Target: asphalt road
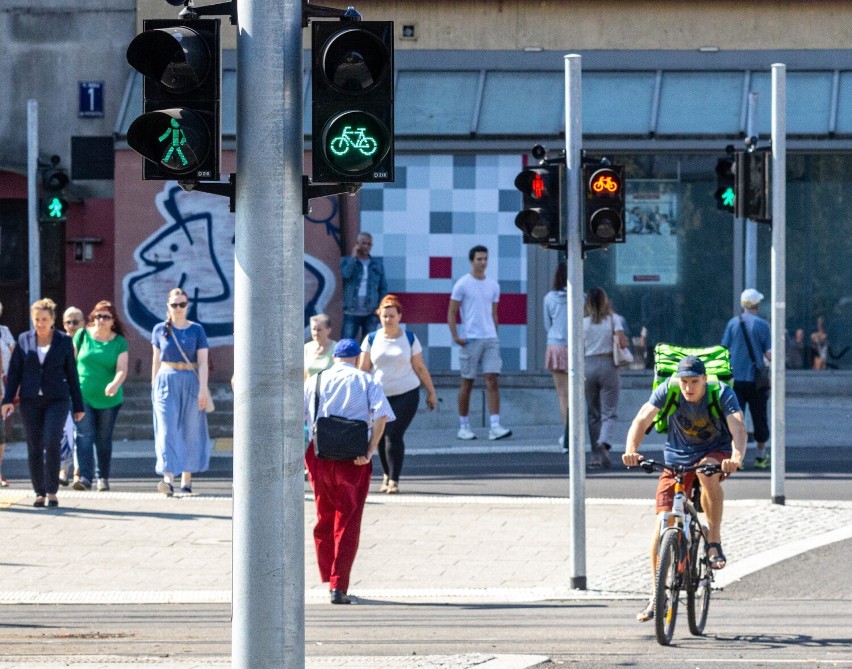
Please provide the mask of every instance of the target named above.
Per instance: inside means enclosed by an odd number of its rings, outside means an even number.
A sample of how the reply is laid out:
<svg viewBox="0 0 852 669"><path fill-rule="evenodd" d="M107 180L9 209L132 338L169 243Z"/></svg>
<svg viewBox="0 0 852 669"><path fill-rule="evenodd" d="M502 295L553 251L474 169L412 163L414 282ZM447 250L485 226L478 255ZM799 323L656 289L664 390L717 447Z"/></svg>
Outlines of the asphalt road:
<svg viewBox="0 0 852 669"><path fill-rule="evenodd" d="M732 666L785 667L852 667L852 577L848 569L852 555L852 540L834 544L770 567L714 594L705 637L690 637L682 609L672 646L665 648L655 643L653 626L634 622L637 601L550 601L521 604L404 604L385 601L367 601L345 608L316 603L306 606L306 656L368 655L397 656L484 653L525 653L546 655L552 660L542 667L628 667L640 669L675 666L727 669ZM228 606L5 606L0 607L0 652L4 656L24 656L34 662L47 657L107 655L130 658L141 656L179 659L230 654L230 612Z"/></svg>

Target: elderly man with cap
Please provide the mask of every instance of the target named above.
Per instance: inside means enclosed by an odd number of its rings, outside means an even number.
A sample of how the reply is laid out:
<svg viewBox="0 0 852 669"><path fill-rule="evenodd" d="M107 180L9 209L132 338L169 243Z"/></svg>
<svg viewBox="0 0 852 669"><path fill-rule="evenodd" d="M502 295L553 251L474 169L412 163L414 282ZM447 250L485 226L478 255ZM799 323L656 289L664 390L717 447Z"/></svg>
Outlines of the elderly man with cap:
<svg viewBox="0 0 852 669"><path fill-rule="evenodd" d="M708 552L712 569L721 569L727 564L721 545L721 526L724 498L721 480L739 469L745 453L747 436L740 408L733 390L722 382L714 381L714 395L718 393L717 409L711 408L706 371L703 362L695 356L687 356L680 361L677 373L656 387L647 403L642 406L631 424L622 461L628 467L637 466L643 458L638 452L640 444L661 409L668 404L671 386L676 397L676 406L668 416L667 442L664 449L664 460L668 465L721 464L723 473L719 478L698 473L701 486L701 503L708 521ZM659 480L656 495L656 511L658 515L651 546L651 573L656 572L661 514L672 509L675 479L669 472L663 472ZM654 617L653 597L637 617L637 621L644 622ZM684 483L688 495L691 491L695 476L695 472L687 474Z"/></svg>
<svg viewBox="0 0 852 669"><path fill-rule="evenodd" d="M368 452L350 461L322 460L317 457L312 443L307 449L305 459L311 485L314 492L317 520L314 530L314 539L321 581L329 584L331 604L348 604L352 602L347 595L351 571L358 547L362 516L372 474L371 459L383 434L386 422L394 420L395 416L380 386L371 375L356 368L355 363L361 352L359 344L354 339L341 339L333 349L333 366L320 373L318 406L315 416L314 403L317 386L317 376L312 376L304 384L304 411L307 424L313 427L317 417L334 415L353 420L365 420L370 427Z"/></svg>
<svg viewBox="0 0 852 669"><path fill-rule="evenodd" d="M760 388L756 382L757 370L765 367L764 358L771 359L771 333L769 323L757 315L760 304L764 296L752 287L743 291L741 295L742 314L733 318L728 322L722 338L721 344L729 349L734 382L733 387L743 412L749 409L754 429L754 438L758 444L754 464L757 469L769 468L770 458L765 446L769 436L767 406L770 392L768 388Z"/></svg>

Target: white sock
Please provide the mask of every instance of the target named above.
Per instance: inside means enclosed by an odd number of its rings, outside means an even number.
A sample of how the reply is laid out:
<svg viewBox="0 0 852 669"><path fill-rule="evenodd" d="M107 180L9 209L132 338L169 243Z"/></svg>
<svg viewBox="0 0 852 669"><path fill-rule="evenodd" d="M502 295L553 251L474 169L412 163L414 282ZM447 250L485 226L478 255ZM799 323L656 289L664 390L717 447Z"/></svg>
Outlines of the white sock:
<svg viewBox="0 0 852 669"><path fill-rule="evenodd" d="M500 415L498 414L492 414L494 415L490 415L490 422L491 428L494 428L500 425Z"/></svg>
<svg viewBox="0 0 852 669"><path fill-rule="evenodd" d="M459 420L460 428L469 429L470 425L469 416L459 416Z"/></svg>

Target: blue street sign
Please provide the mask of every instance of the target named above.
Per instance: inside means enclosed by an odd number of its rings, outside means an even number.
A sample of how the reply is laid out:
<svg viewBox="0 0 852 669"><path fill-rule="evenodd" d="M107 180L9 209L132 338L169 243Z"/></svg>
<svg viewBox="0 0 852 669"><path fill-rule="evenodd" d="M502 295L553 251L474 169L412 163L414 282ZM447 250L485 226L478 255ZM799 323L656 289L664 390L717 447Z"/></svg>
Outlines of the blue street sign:
<svg viewBox="0 0 852 669"><path fill-rule="evenodd" d="M79 117L100 118L104 116L104 106L103 93L104 81L79 81Z"/></svg>

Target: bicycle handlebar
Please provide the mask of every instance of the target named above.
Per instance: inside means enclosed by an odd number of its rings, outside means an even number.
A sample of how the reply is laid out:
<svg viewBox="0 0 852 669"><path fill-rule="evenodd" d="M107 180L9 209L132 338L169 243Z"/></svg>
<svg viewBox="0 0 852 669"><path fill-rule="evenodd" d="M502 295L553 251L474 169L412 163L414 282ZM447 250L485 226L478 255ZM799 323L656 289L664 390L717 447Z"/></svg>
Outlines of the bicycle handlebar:
<svg viewBox="0 0 852 669"><path fill-rule="evenodd" d="M659 463L652 459L644 459L638 464L644 471L649 474L655 471L668 471L674 474L696 471L708 476L722 472L721 465L716 463L699 463L692 465L667 465L663 463Z"/></svg>

